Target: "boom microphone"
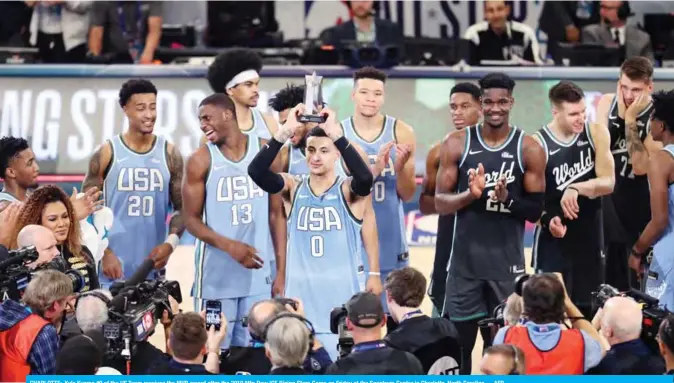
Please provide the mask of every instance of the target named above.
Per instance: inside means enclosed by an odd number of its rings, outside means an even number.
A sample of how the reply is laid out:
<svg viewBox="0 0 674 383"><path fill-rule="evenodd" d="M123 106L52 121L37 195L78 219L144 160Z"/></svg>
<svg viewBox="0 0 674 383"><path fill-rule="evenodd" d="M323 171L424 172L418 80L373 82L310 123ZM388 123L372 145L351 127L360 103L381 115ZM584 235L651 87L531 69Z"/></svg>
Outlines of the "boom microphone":
<svg viewBox="0 0 674 383"><path fill-rule="evenodd" d="M127 294L124 294L124 289L128 287L135 286L145 281L147 277L154 268L154 262L151 258L147 258L141 265L134 273L130 278L126 280L119 290L119 293L112 299L108 305L108 307L117 309L118 310L122 310L126 304L126 301L128 297Z"/></svg>

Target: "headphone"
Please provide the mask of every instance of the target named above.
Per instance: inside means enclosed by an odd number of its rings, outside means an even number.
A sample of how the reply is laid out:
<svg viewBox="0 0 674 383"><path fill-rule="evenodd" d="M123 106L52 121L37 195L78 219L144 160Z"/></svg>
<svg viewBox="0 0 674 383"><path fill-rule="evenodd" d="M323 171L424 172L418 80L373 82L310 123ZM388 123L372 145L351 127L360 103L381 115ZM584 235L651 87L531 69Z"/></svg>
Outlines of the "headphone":
<svg viewBox="0 0 674 383"><path fill-rule="evenodd" d="M305 323L310 333L309 338L309 350L312 350L314 346L315 330L313 325L310 321L303 317L294 313L287 312L279 314L270 320L265 326L263 331L261 335L261 341L265 342L267 338L267 334L272 324L278 320L282 318L295 318Z"/></svg>
<svg viewBox="0 0 674 383"><path fill-rule="evenodd" d="M75 311L77 308L77 306L80 300L80 299L85 298L83 297L93 296L99 299L104 302L108 306L111 300L104 294L98 291L89 291L78 295L75 305Z"/></svg>
<svg viewBox="0 0 674 383"><path fill-rule="evenodd" d="M628 17L633 16L633 14L631 10L631 8L628 1L623 1L618 9L617 14L618 18L623 21L625 21Z"/></svg>

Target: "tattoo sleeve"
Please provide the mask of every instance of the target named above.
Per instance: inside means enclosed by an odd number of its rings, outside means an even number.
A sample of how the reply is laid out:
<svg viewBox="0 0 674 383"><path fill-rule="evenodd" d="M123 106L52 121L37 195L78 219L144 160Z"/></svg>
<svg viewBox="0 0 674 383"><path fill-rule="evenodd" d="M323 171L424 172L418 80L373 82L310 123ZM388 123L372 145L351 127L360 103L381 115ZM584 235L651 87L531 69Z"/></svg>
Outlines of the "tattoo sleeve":
<svg viewBox="0 0 674 383"><path fill-rule="evenodd" d="M97 150L95 151L90 159L88 167L87 173L83 182L82 186L81 191L84 192L92 187L96 187L100 190L103 190L103 178L101 168L101 158L102 146Z"/></svg>
<svg viewBox="0 0 674 383"><path fill-rule="evenodd" d="M170 174L169 192L171 203L175 211L174 215L171 218L169 225L169 233L181 236L185 229L184 220L181 214L183 207L181 188L183 176L183 159L176 145L167 157Z"/></svg>
<svg viewBox="0 0 674 383"><path fill-rule="evenodd" d="M637 153L645 152L646 149L640 137L636 121L626 122L625 130L626 134L626 144L629 155L632 156Z"/></svg>

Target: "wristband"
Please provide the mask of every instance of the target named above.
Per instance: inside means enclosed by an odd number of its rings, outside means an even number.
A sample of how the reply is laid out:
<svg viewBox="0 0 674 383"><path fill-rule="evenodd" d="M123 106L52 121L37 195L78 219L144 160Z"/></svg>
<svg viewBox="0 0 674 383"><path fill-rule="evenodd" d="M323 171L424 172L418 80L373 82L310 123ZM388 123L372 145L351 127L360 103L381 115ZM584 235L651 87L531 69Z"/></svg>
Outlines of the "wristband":
<svg viewBox="0 0 674 383"><path fill-rule="evenodd" d="M164 242L167 243L171 246L174 251L175 249L179 243L180 238L179 238L177 234L171 233Z"/></svg>
<svg viewBox="0 0 674 383"><path fill-rule="evenodd" d="M381 273L379 272L368 272L368 275L372 275L372 276L376 275L377 276L381 276Z"/></svg>
<svg viewBox="0 0 674 383"><path fill-rule="evenodd" d="M567 189L573 190L577 192L579 195L580 193L579 191L576 187L572 186L568 186Z"/></svg>
<svg viewBox="0 0 674 383"><path fill-rule="evenodd" d="M540 223L543 228L549 228L549 225L553 217L552 214L548 214L547 212L541 216Z"/></svg>

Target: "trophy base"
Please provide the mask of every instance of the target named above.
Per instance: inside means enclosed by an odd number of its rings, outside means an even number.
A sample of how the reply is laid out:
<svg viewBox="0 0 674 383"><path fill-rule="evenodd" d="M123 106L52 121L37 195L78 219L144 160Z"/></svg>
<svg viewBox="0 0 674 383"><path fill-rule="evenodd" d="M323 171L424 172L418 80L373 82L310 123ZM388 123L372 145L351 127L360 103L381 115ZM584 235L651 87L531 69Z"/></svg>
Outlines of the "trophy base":
<svg viewBox="0 0 674 383"><path fill-rule="evenodd" d="M323 123L328 119L324 116L316 115L302 115L298 117L298 121L302 123Z"/></svg>

